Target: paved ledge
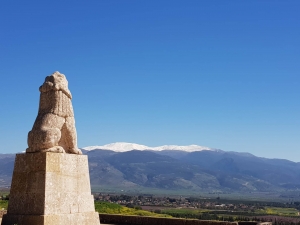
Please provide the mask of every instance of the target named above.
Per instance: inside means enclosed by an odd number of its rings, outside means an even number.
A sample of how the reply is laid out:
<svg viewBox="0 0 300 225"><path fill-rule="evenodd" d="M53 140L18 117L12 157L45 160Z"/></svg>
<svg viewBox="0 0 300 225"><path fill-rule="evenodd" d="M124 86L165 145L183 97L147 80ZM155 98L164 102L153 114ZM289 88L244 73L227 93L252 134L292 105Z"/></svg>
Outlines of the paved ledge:
<svg viewBox="0 0 300 225"><path fill-rule="evenodd" d="M210 221L200 220L187 219L171 218L162 218L152 217L136 216L122 215L104 214L100 214L100 220L101 224L114 224L135 225L151 225L155 224L164 225L238 225L238 223L236 222ZM256 223L252 223L252 225L256 225Z"/></svg>
<svg viewBox="0 0 300 225"><path fill-rule="evenodd" d="M146 217L136 216L119 215L109 214L100 214L100 218L101 224L114 225L151 225L155 224L164 225L272 225L272 223L270 222L261 223L251 222L229 222L215 221L195 220L189 219L167 218ZM2 221L2 218L0 218L0 225Z"/></svg>
<svg viewBox="0 0 300 225"><path fill-rule="evenodd" d="M154 217L136 216L125 215L109 214L99 214L100 216L100 220L101 224L105 224L126 225L151 225L155 224L164 225L272 225L272 223L271 222L259 223L252 221L231 222L221 221L201 220L191 219L169 218L160 218Z"/></svg>

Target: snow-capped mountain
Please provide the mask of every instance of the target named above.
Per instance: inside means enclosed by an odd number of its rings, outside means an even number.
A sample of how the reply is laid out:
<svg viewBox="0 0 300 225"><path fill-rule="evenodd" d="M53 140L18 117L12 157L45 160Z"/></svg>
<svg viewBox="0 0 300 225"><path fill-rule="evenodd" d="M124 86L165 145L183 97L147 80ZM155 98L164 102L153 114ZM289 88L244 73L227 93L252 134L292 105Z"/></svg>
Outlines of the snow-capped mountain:
<svg viewBox="0 0 300 225"><path fill-rule="evenodd" d="M115 142L117 143L113 143L101 146L90 146L82 148L83 149L88 151L98 149L107 150L111 150L117 152L124 152L134 150L151 150L155 151L172 150L176 150L190 152L206 150L216 150L211 148L202 146L194 145L183 146L173 145L166 145L155 147L151 147L143 145L133 143L121 142Z"/></svg>

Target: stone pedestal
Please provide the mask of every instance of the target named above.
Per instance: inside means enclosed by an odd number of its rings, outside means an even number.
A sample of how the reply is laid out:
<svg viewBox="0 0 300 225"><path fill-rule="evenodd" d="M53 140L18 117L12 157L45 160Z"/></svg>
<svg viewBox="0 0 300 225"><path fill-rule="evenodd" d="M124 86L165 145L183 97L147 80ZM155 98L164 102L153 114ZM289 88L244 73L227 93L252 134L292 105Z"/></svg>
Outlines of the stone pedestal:
<svg viewBox="0 0 300 225"><path fill-rule="evenodd" d="M35 153L17 154L16 156L7 215L3 216L2 225L98 225L100 224L99 215L95 212L94 205L94 200L91 194L87 155L81 155L58 153L53 153L48 152L44 153Z"/></svg>

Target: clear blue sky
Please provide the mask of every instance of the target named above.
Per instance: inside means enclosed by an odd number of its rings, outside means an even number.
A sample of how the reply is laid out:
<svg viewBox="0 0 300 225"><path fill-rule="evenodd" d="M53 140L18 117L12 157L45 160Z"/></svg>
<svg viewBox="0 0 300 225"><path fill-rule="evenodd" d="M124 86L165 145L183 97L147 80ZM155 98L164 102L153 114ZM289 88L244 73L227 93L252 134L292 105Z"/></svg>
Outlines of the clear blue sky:
<svg viewBox="0 0 300 225"><path fill-rule="evenodd" d="M300 1L296 0L206 1L179 1L175 0L157 1L123 0L57 1L12 1L4 0L0 6L0 63L1 84L0 93L0 153L23 152L27 146L27 132L31 129L37 113L39 96L38 88L43 82L45 77L57 70L66 75L73 98L79 147L106 144L119 141L131 142L153 146L168 144L184 145L195 144L217 148L228 151L249 152L255 155L270 158L283 158L300 162Z"/></svg>

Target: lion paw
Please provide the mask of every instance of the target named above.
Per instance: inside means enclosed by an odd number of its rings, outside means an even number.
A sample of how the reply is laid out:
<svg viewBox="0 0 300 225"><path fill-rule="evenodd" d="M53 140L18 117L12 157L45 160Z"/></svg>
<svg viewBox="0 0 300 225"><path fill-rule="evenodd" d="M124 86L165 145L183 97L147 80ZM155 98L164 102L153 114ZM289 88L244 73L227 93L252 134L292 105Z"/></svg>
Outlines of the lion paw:
<svg viewBox="0 0 300 225"><path fill-rule="evenodd" d="M72 154L76 154L81 155L82 153L82 151L81 150L77 148L72 148L74 149L70 149L68 152Z"/></svg>
<svg viewBox="0 0 300 225"><path fill-rule="evenodd" d="M42 150L41 152L46 152L61 153L65 153L65 151L63 147L59 146L55 146L50 148Z"/></svg>

